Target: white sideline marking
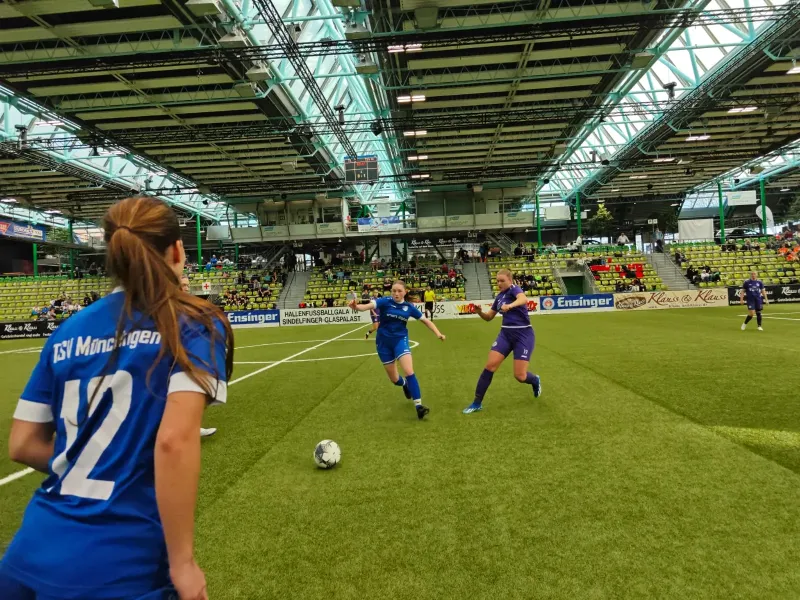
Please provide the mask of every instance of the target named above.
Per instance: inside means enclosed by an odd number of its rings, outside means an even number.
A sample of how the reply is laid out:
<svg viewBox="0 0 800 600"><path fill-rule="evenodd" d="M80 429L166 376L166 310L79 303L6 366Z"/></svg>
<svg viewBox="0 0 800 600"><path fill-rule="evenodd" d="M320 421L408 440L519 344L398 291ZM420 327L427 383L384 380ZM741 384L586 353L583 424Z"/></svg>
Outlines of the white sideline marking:
<svg viewBox="0 0 800 600"><path fill-rule="evenodd" d="M267 365L253 372L233 380L228 383L229 387L281 364L292 361L297 357L351 334L370 325L369 323L361 326L330 339L324 340L316 345L305 349L286 358ZM0 480L0 487L34 472L33 468L27 468L10 475ZM312 359L315 360L323 360L321 359ZM303 340L307 342L310 340Z"/></svg>
<svg viewBox="0 0 800 600"><path fill-rule="evenodd" d="M317 349L329 343L340 339L370 325L368 323L330 339L321 342L314 346L305 349L286 358L268 365L251 373L247 374L232 381L228 385L230 386L254 376L281 364L294 360L295 358L313 350Z"/></svg>
<svg viewBox="0 0 800 600"><path fill-rule="evenodd" d="M28 353L33 353L41 351L44 346L40 347L36 347L20 348L12 350L0 351L0 355L1 354Z"/></svg>
<svg viewBox="0 0 800 600"><path fill-rule="evenodd" d="M293 363L314 362L326 360L336 360L363 357L376 356L375 352L361 354L310 359L285 360L286 363ZM258 364L269 365L278 361L236 361L234 365L251 365ZM410 349L416 348L420 343L416 341L410 340ZM363 341L358 339L353 339L351 340L337 340L340 341Z"/></svg>
<svg viewBox="0 0 800 600"><path fill-rule="evenodd" d="M30 468L27 468L0 479L0 486L2 486L26 475L34 472L34 469Z"/></svg>
<svg viewBox="0 0 800 600"><path fill-rule="evenodd" d="M800 318L780 317L771 316L763 315L762 313L762 319L784 320L795 321L800 321ZM740 315L740 317L745 317L749 315L747 315Z"/></svg>

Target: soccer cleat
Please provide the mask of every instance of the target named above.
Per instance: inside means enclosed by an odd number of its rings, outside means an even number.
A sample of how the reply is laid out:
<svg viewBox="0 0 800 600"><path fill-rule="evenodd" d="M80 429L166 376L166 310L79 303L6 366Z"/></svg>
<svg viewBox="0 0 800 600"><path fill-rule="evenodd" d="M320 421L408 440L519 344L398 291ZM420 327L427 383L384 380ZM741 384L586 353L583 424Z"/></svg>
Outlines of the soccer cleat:
<svg viewBox="0 0 800 600"><path fill-rule="evenodd" d="M402 387L402 389L406 398L406 399L411 400L412 396L410 390L409 391L407 380L406 380Z"/></svg>
<svg viewBox="0 0 800 600"><path fill-rule="evenodd" d="M537 374L536 376L536 380L534 384L532 384L533 392L535 398L537 398L541 396L542 392L542 386L541 379Z"/></svg>
<svg viewBox="0 0 800 600"><path fill-rule="evenodd" d="M763 327L759 326L758 329L758 331L763 331Z"/></svg>
<svg viewBox="0 0 800 600"><path fill-rule="evenodd" d="M742 324L741 326L741 330L744 331L746 330L746 324Z"/></svg>
<svg viewBox="0 0 800 600"><path fill-rule="evenodd" d="M212 436L217 432L217 428L201 428L200 431L200 436L203 437L208 437Z"/></svg>
<svg viewBox="0 0 800 600"><path fill-rule="evenodd" d="M467 408L463 409L462 413L465 414L470 414L482 410L482 406L480 403L472 402L474 403L470 404Z"/></svg>
<svg viewBox="0 0 800 600"><path fill-rule="evenodd" d="M421 420L430 412L429 408L423 405L419 404L420 405L416 405L416 408L418 419Z"/></svg>

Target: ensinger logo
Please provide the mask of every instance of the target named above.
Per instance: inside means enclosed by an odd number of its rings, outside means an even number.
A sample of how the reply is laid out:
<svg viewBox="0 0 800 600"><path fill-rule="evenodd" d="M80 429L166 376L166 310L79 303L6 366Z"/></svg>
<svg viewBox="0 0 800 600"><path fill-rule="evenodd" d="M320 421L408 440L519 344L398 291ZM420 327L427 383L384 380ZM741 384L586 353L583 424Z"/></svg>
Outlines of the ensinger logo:
<svg viewBox="0 0 800 600"><path fill-rule="evenodd" d="M555 306L555 302L553 298L549 297L544 297L541 301L541 308L545 310L552 310Z"/></svg>
<svg viewBox="0 0 800 600"><path fill-rule="evenodd" d="M233 312L228 314L229 322L232 324L261 324L274 322L278 321L279 314L275 313L270 313L266 314L262 313L239 313Z"/></svg>

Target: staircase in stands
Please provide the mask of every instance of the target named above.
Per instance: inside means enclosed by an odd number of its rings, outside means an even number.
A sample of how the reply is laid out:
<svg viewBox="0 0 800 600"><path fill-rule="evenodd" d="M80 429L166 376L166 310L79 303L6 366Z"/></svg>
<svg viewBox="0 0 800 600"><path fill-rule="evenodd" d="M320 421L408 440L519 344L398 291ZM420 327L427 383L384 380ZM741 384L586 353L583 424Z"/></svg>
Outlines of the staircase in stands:
<svg viewBox="0 0 800 600"><path fill-rule="evenodd" d="M471 301L478 300L486 300L492 298L492 288L488 269L486 263L476 262L470 262L463 265L463 274L466 279L465 288L466 299Z"/></svg>
<svg viewBox="0 0 800 600"><path fill-rule="evenodd" d="M673 262L668 254L656 252L647 255L648 260L655 269L669 290L675 291L684 290L694 290L698 288L687 280L680 268Z"/></svg>
<svg viewBox="0 0 800 600"><path fill-rule="evenodd" d="M517 247L517 243L511 238L504 233L494 231L496 232L487 232L486 237L489 242L501 248L504 254L505 255L509 256L513 255L513 251Z"/></svg>
<svg viewBox="0 0 800 600"><path fill-rule="evenodd" d="M283 292L278 300L278 307L285 309L291 309L298 308L299 304L303 301L309 280L311 276L311 271L297 271L290 274L286 286L284 286Z"/></svg>

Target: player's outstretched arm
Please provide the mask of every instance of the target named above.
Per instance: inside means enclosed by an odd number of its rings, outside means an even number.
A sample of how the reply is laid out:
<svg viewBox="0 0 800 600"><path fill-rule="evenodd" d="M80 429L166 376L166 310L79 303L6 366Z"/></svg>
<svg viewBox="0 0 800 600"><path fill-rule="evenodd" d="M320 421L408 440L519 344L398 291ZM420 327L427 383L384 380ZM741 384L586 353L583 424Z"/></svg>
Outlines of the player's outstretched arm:
<svg viewBox="0 0 800 600"><path fill-rule="evenodd" d="M446 339L446 336L440 332L434 323L430 319L426 318L419 319L428 329L432 331L437 338L443 341Z"/></svg>
<svg viewBox="0 0 800 600"><path fill-rule="evenodd" d="M489 322L495 318L497 312L492 309L485 311L482 308L478 303L475 307L475 311L478 316L485 321Z"/></svg>
<svg viewBox="0 0 800 600"><path fill-rule="evenodd" d="M168 395L165 411L157 434L154 459L156 496L159 513L161 517L167 548L171 578L181 598L207 598L205 577L194 559L194 521L201 460L200 455L200 438L197 434L202 422L202 415L208 399L204 393L193 391L179 391Z"/></svg>
<svg viewBox="0 0 800 600"><path fill-rule="evenodd" d="M347 305L352 309L362 312L372 310L376 308L375 302L371 302L364 304L359 304L354 300Z"/></svg>
<svg viewBox="0 0 800 600"><path fill-rule="evenodd" d="M49 463L54 453L54 427L52 421L47 423L26 421L15 418L13 421L8 442L9 456L12 461L25 465L43 473L49 473Z"/></svg>

